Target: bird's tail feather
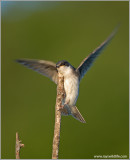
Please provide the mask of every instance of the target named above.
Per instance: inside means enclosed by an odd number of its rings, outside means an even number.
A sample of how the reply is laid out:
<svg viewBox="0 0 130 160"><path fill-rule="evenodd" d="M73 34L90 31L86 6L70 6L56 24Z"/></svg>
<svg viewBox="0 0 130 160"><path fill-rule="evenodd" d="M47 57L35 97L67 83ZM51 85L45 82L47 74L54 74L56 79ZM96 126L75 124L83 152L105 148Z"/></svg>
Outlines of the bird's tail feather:
<svg viewBox="0 0 130 160"><path fill-rule="evenodd" d="M86 123L85 119L83 117L76 106L71 106L71 115L76 119L83 123Z"/></svg>

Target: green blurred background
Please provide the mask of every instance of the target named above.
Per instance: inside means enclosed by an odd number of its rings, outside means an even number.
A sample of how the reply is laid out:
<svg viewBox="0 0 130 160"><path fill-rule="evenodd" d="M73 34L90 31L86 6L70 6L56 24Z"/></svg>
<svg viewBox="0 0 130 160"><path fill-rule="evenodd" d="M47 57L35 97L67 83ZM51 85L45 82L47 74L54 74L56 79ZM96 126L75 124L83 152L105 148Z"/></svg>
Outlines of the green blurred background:
<svg viewBox="0 0 130 160"><path fill-rule="evenodd" d="M79 98L78 97L77 106L85 119L87 123L83 124L76 120L70 116L66 117L62 117L61 130L61 136L59 154L59 158L66 159L93 159L95 155L129 155L129 101L129 41L129 2L118 1L116 2L84 2L2 2L2 52L1 56L2 66L2 102L1 106L2 114L2 125L1 130L2 134L1 141L2 151L2 159L15 158L15 135L18 130L20 138L25 145L21 150L21 159L51 159L55 112L56 85L47 78L14 62L14 60L22 58L50 60L56 62L63 59L68 60L73 66L77 67L81 61L101 43L104 41L118 23L121 23L118 33L100 57L96 61L94 65L81 82Z"/></svg>

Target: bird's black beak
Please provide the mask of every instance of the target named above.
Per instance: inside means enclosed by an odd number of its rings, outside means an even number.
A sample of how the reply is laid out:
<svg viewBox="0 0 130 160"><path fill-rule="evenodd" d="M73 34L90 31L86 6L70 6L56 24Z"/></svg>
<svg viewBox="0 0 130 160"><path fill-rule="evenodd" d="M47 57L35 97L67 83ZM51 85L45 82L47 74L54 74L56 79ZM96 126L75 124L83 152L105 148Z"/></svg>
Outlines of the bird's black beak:
<svg viewBox="0 0 130 160"><path fill-rule="evenodd" d="M56 68L59 68L61 66L57 65L56 64Z"/></svg>

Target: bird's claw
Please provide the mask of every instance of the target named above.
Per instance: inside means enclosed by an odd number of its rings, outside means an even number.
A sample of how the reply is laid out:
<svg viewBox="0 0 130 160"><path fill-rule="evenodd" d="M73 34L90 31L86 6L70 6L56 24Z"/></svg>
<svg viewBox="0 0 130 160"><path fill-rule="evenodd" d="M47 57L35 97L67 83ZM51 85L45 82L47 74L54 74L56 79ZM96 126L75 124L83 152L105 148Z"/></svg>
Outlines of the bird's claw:
<svg viewBox="0 0 130 160"><path fill-rule="evenodd" d="M63 110L64 106L65 105L60 105L59 109L57 110L59 111Z"/></svg>

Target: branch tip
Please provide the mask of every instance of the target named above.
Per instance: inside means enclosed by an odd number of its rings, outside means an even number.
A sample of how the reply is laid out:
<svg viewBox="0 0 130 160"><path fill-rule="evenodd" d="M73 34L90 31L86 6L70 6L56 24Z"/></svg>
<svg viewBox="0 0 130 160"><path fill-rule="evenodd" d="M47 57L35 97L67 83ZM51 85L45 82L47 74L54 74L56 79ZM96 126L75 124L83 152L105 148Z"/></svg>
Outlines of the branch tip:
<svg viewBox="0 0 130 160"><path fill-rule="evenodd" d="M16 152L15 150L16 154L16 159L20 159L20 150L23 146L24 148L24 144L20 143L23 141L19 140L18 132L16 132Z"/></svg>

